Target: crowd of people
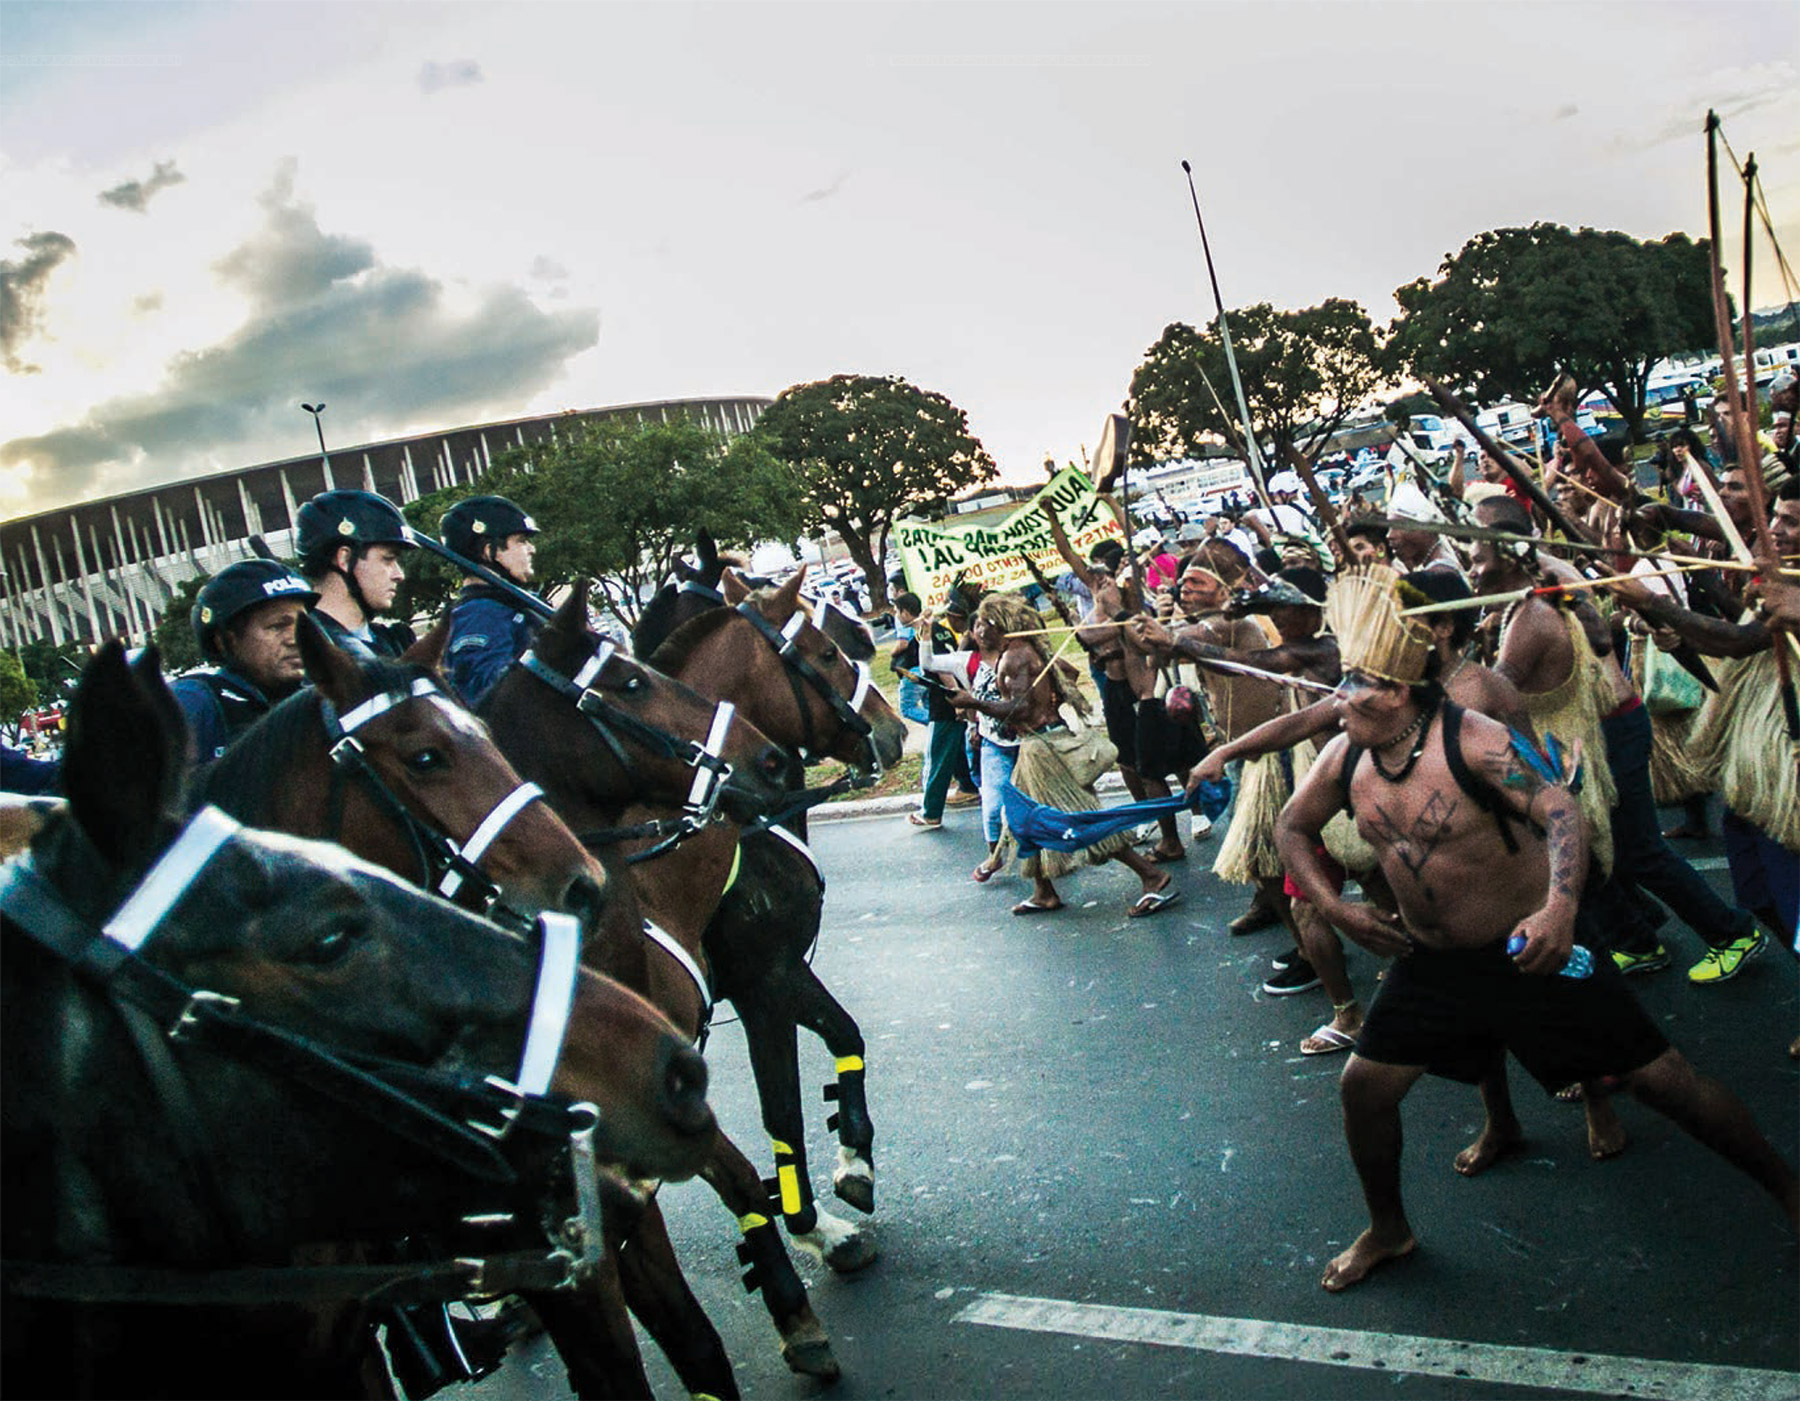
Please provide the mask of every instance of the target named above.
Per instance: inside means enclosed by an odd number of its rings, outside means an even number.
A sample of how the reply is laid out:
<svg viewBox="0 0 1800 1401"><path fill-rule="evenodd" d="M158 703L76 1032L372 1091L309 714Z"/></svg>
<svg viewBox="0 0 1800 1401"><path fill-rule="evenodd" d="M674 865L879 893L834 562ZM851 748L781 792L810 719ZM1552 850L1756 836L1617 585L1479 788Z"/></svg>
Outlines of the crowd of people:
<svg viewBox="0 0 1800 1401"><path fill-rule="evenodd" d="M1039 591L1051 612L1014 593L952 597L935 615L903 595L907 669L929 684L932 759L915 827L942 830L944 794L965 761L981 795L981 884L1011 873L1031 883L1012 913L1038 917L1064 908L1054 882L1080 862L1125 864L1142 884L1127 913L1150 916L1181 899L1178 798L1139 834L1117 832L1066 855L1019 840L1008 821L1018 795L1069 819L1101 809L1095 781L1111 767L1138 801L1230 782L1230 814L1211 866L1220 879L1250 887L1250 905L1226 926L1233 937L1280 925L1292 941L1261 987L1271 997L1325 989L1333 1012L1300 1047L1308 1055L1351 1052L1343 1082L1347 1137L1369 1201L1371 1228L1326 1271L1325 1287L1341 1290L1414 1247L1398 1189L1399 1100L1427 1070L1478 1085L1488 1122L1455 1167L1477 1174L1520 1141L1502 1064L1509 1049L1547 1089L1585 1105L1590 1153L1606 1158L1626 1145L1608 1096L1628 1089L1748 1173L1795 1215L1795 1175L1728 1090L1687 1064L1640 1009L1625 980L1670 967L1684 941L1687 982L1703 990L1732 979L1774 939L1800 955L1800 736L1791 728L1800 645L1800 474L1795 471L1792 382L1778 386L1775 431L1755 438L1759 462L1746 471L1726 403L1720 402L1709 443L1690 433L1670 485L1699 480L1700 510L1679 490L1646 493L1621 455L1605 453L1575 422L1575 384L1565 378L1537 406L1558 436L1548 463L1455 458L1443 480L1422 462L1395 484L1380 512L1315 511L1290 475L1273 478L1265 507L1100 543L1081 559L1048 515L1067 573ZM1718 801L1732 896L1718 895L1675 844L1705 833ZM1392 961L1367 1011L1350 978L1342 937ZM1683 823L1662 832L1657 808L1686 804Z"/></svg>

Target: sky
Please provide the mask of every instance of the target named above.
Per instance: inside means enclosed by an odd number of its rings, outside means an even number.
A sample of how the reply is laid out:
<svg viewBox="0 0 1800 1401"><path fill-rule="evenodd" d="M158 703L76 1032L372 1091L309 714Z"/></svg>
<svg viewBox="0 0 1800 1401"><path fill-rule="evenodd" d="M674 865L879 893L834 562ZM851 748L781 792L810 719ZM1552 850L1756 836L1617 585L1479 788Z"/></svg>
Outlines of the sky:
<svg viewBox="0 0 1800 1401"><path fill-rule="evenodd" d="M1736 153L1756 152L1781 244L1800 262L1800 28L1793 3L1268 3L723 3L133 3L0 0L0 518L307 451L316 440L301 401L320 402L332 447L540 412L694 396L763 395L839 373L899 375L958 404L1008 480L1026 481L1092 447L1145 353L1173 320L1203 325L1214 315L1182 161L1191 163L1226 304L1299 308L1344 295L1387 323L1396 287L1428 274L1479 231L1543 220L1652 237L1706 231L1703 114L1714 106ZM1766 244L1758 254L1758 306L1784 300ZM1741 186L1725 191L1728 231L1741 227Z"/></svg>

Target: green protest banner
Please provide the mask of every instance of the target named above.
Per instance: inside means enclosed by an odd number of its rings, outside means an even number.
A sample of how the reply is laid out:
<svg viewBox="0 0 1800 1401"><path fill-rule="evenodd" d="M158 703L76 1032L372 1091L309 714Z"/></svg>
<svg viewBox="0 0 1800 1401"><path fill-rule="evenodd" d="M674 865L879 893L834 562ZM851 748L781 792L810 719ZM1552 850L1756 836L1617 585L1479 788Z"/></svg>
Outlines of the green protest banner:
<svg viewBox="0 0 1800 1401"><path fill-rule="evenodd" d="M1047 578L1054 578L1066 568L1056 550L1049 526L1040 512L1039 503L1050 502L1074 550L1084 558L1095 544L1108 537L1125 543L1124 533L1111 509L1100 501L1088 476L1073 466L1059 471L1033 499L1000 522L958 527L902 520L895 526L893 539L900 554L908 590L917 594L928 611L940 609L956 579L972 593L1023 587L1032 581L1024 560L1028 555Z"/></svg>

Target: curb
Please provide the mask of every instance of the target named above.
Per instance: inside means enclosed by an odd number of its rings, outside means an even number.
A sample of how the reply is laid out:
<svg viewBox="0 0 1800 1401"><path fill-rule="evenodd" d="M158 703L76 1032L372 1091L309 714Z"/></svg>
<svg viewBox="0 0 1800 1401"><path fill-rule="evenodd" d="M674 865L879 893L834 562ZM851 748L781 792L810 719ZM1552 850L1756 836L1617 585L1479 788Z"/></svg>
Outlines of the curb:
<svg viewBox="0 0 1800 1401"><path fill-rule="evenodd" d="M847 800L823 804L809 811L807 821L813 824L824 822L892 815L916 810L918 806L918 794L914 792L860 800ZM1101 794L1123 791L1123 779L1114 771L1101 777L1095 790Z"/></svg>

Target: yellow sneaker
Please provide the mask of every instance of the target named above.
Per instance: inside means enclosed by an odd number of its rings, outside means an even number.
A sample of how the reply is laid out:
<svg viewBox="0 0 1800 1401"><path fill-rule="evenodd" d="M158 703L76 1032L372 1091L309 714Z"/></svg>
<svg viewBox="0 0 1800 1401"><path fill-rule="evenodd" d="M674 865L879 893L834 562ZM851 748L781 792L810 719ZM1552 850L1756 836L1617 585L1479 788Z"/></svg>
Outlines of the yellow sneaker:
<svg viewBox="0 0 1800 1401"><path fill-rule="evenodd" d="M1689 982L1698 985L1710 985L1730 979L1739 972L1744 963L1761 951L1767 942L1766 936L1755 928L1724 946L1709 949L1703 958L1688 971Z"/></svg>
<svg viewBox="0 0 1800 1401"><path fill-rule="evenodd" d="M1611 955L1614 964L1622 974L1631 975L1645 974L1667 968L1671 963L1671 959L1664 945L1658 944L1648 951L1633 951L1614 950Z"/></svg>

